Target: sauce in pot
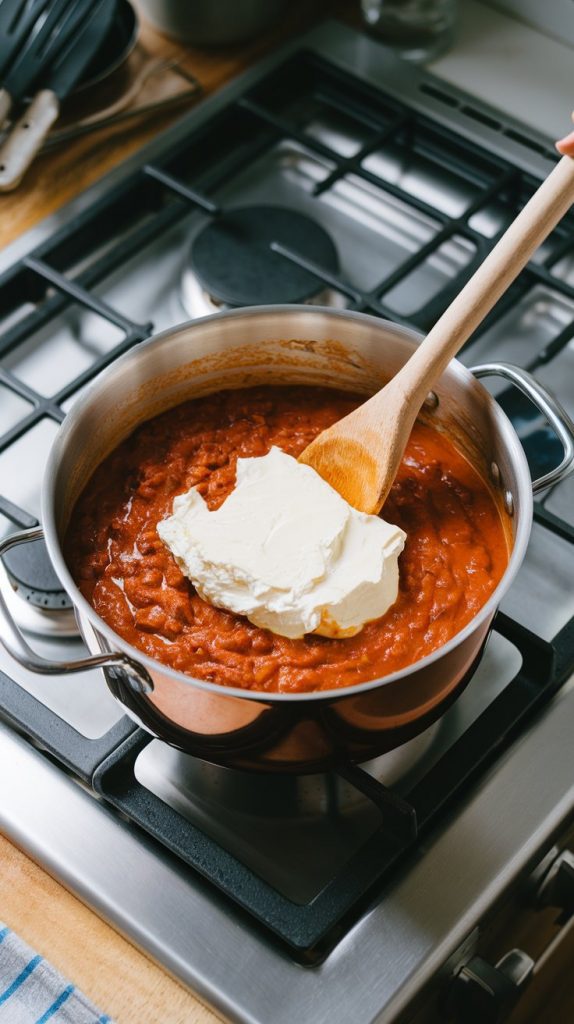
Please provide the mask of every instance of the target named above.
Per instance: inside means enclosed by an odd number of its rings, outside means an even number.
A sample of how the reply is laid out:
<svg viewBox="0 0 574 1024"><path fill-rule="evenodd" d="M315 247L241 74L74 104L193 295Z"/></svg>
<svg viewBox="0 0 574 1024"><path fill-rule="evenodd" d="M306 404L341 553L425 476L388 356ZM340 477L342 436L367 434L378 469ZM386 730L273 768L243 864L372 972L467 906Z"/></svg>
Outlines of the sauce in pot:
<svg viewBox="0 0 574 1024"><path fill-rule="evenodd" d="M229 391L186 402L144 423L99 466L75 507L65 544L66 558L76 582L96 611L121 637L156 660L202 680L259 691L303 692L346 687L400 670L445 644L473 618L499 583L509 561L506 537L495 500L477 472L441 432L416 422L397 478L384 508L384 518L401 526L408 536L400 561L399 599L383 617L367 624L356 636L342 640L310 635L293 640L254 626L245 618L209 605L200 598L158 536L157 523L172 512L173 498L196 484L212 510L218 507L234 487L236 457L262 456L274 445L296 457L321 430L353 410L364 398L333 390L313 387L262 387Z"/></svg>

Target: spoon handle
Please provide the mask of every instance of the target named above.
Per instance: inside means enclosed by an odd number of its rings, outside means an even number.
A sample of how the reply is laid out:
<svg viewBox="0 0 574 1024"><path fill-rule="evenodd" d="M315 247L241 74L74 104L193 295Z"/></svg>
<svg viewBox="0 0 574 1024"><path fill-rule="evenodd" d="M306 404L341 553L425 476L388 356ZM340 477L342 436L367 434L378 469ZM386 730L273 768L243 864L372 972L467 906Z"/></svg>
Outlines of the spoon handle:
<svg viewBox="0 0 574 1024"><path fill-rule="evenodd" d="M33 98L0 147L0 192L7 192L16 188L39 150L51 127L59 115L60 103L55 93L48 89L42 89Z"/></svg>
<svg viewBox="0 0 574 1024"><path fill-rule="evenodd" d="M401 392L403 402L408 402L417 411L438 377L524 267L538 247L546 238L574 202L574 156L564 156L533 195L458 295L434 325L413 355L391 382Z"/></svg>

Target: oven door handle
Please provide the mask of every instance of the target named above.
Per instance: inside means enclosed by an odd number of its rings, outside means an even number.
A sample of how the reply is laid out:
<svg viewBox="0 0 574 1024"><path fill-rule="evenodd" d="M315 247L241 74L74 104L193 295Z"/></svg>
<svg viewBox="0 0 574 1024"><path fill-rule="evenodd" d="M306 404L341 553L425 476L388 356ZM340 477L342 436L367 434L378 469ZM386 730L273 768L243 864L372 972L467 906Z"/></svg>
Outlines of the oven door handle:
<svg viewBox="0 0 574 1024"><path fill-rule="evenodd" d="M504 362L495 362L471 368L470 372L478 379L488 376L499 376L511 382L529 399L547 420L559 439L564 449L563 459L557 467L532 482L532 489L535 494L561 481L574 470L574 423L555 397L545 388L526 370Z"/></svg>
<svg viewBox="0 0 574 1024"><path fill-rule="evenodd" d="M0 642L13 659L25 669L37 674L62 675L100 668L121 668L126 672L133 687L138 693L150 693L153 689L153 683L147 670L135 660L120 652L110 652L70 661L52 662L38 655L28 644L12 617L4 595L4 588L10 585L5 571L0 573ZM0 562L8 550L15 546L44 538L43 529L37 527L10 535L0 542Z"/></svg>

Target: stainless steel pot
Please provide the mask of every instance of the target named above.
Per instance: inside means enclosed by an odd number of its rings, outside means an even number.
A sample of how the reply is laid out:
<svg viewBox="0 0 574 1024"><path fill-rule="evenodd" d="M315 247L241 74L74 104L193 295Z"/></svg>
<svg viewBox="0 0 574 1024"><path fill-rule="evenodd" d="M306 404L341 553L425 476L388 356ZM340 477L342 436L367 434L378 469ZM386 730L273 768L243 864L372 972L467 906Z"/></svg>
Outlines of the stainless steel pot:
<svg viewBox="0 0 574 1024"><path fill-rule="evenodd" d="M198 46L218 46L243 42L260 33L274 22L286 7L286 0L192 0L139 0L138 7L145 17L161 32L173 38Z"/></svg>
<svg viewBox="0 0 574 1024"><path fill-rule="evenodd" d="M254 770L310 772L324 770L342 760L364 761L400 745L432 723L462 690L477 665L498 604L515 577L525 553L532 522L532 493L561 480L574 466L574 426L552 397L524 371L498 363L470 371L453 360L424 406L422 416L451 435L494 488L512 547L508 567L497 589L473 620L443 647L400 672L346 689L304 694L261 694L199 681L160 664L125 642L94 612L73 581L62 554L62 539L77 498L99 462L143 421L184 400L224 388L283 383L320 384L371 394L400 369L420 339L414 332L363 314L302 306L274 306L233 311L198 320L162 334L130 351L99 376L70 412L54 443L43 482L42 514L46 544L56 570L74 604L80 628L93 657L73 663L50 663L35 655L17 629L0 595L0 637L8 651L32 672L61 673L103 666L110 689L134 719L156 736L181 749L214 763ZM557 468L532 484L524 452L511 423L477 378L497 373L517 386L541 409L564 445L564 459ZM0 547L0 556L12 546L39 537L43 531L33 530L9 537Z"/></svg>

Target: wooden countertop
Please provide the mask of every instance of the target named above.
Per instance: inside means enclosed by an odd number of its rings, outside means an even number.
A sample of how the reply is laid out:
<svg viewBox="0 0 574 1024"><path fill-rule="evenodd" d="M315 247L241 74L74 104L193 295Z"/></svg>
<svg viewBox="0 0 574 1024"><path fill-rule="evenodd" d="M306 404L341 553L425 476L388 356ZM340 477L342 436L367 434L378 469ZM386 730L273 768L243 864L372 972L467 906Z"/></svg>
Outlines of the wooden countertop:
<svg viewBox="0 0 574 1024"><path fill-rule="evenodd" d="M100 1009L120 1024L215 1024L218 1018L192 995L93 913L7 840L0 835L0 855L3 879L0 918L88 995ZM141 147L189 109L189 105L140 123L109 129L86 136L39 158L17 191L0 196L0 244L4 246L51 213ZM289 5L285 17L267 33L245 46L206 50L183 47L163 37L142 21L140 39L148 54L155 56L173 56L202 83L204 96L210 94L289 37L304 31L330 13L357 19L353 0L307 0Z"/></svg>
<svg viewBox="0 0 574 1024"><path fill-rule="evenodd" d="M87 135L38 158L17 190L0 196L0 245L4 246L111 170L191 108L191 105L178 107L173 113L154 116L146 121L109 128ZM327 16L342 17L354 23L358 23L358 0L306 0L287 5L286 13L269 32L242 46L207 49L198 49L179 44L162 36L142 19L140 26L140 43L151 57L173 57L203 85L203 97L211 94L262 56L285 42L288 38L302 33Z"/></svg>
<svg viewBox="0 0 574 1024"><path fill-rule="evenodd" d="M118 1024L216 1024L220 1020L189 992L122 937L6 839L0 835L0 862L2 866L2 897L0 903L0 918L59 970Z"/></svg>

